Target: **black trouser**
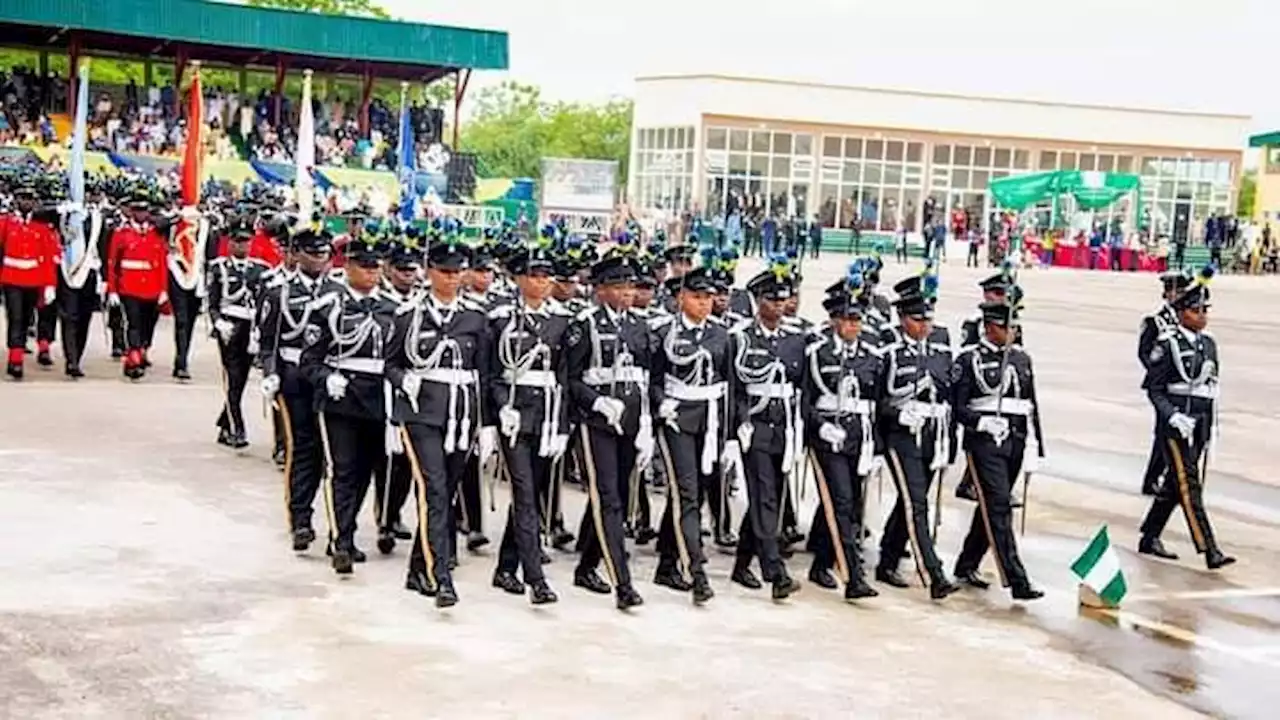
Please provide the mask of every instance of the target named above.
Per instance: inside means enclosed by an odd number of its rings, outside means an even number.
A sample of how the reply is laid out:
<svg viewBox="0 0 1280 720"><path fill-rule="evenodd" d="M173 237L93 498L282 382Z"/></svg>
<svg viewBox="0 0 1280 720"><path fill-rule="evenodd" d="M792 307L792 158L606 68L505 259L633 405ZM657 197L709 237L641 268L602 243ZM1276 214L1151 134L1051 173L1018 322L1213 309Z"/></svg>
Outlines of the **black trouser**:
<svg viewBox="0 0 1280 720"><path fill-rule="evenodd" d="M217 427L235 434L242 435L247 431L242 408L242 400L252 364L252 357L248 350L251 329L249 322L232 320L235 329L230 340L218 339L218 346L224 375L223 379L224 405L217 421Z"/></svg>
<svg viewBox="0 0 1280 720"><path fill-rule="evenodd" d="M40 288L30 288L11 285L6 285L3 289L7 328L7 346L10 350L26 348L27 332L34 319L41 292Z"/></svg>
<svg viewBox="0 0 1280 720"><path fill-rule="evenodd" d="M1185 243L1175 243L1174 249L1173 268L1180 269L1184 266L1185 251L1186 247Z"/></svg>
<svg viewBox="0 0 1280 720"><path fill-rule="evenodd" d="M108 306L106 312L107 324L111 340L111 350L115 353L123 354L127 349L124 315L122 306Z"/></svg>
<svg viewBox="0 0 1280 720"><path fill-rule="evenodd" d="M454 535L460 532L469 533L483 533L482 471L480 467L478 455L474 450L467 454L466 462L457 491L454 496L456 505L452 518Z"/></svg>
<svg viewBox="0 0 1280 720"><path fill-rule="evenodd" d="M175 349L174 370L187 369L190 348L196 320L199 314L201 303L194 290L187 290L181 287L170 273L169 284L169 297L174 321Z"/></svg>
<svg viewBox="0 0 1280 720"><path fill-rule="evenodd" d="M284 420L278 410L273 408L271 415L273 434L273 454L283 454L285 450Z"/></svg>
<svg viewBox="0 0 1280 720"><path fill-rule="evenodd" d="M918 445L914 433L900 431L888 432L886 438L886 460L890 474L898 490L898 497L886 523L880 545L880 568L894 570L905 552L908 541L912 544L912 556L922 580L941 576L942 564L936 553L929 525L928 493L933 479L933 472L929 469L935 453L933 421L929 421L921 430L922 442Z"/></svg>
<svg viewBox="0 0 1280 720"><path fill-rule="evenodd" d="M615 587L630 584L631 579L626 556L624 534L624 513L628 483L636 458L633 437L620 437L610 430L603 430L584 423L579 426L577 448L579 465L585 481L588 497L579 531L579 547L581 554L578 571L593 570L603 561L609 580Z"/></svg>
<svg viewBox="0 0 1280 720"><path fill-rule="evenodd" d="M1205 448L1209 416L1197 416L1196 438L1190 443L1175 431L1161 429L1159 434L1168 474L1167 480L1159 489L1141 526L1142 536L1158 538L1162 533L1174 509L1181 506L1194 546L1199 554L1218 548L1203 500L1202 472L1200 465Z"/></svg>
<svg viewBox="0 0 1280 720"><path fill-rule="evenodd" d="M285 443L285 497L291 530L311 527L312 508L325 468L325 460L311 386L294 370L285 370L298 376L292 392L281 392L277 397L276 406L282 418Z"/></svg>
<svg viewBox="0 0 1280 720"><path fill-rule="evenodd" d="M718 459L712 473L699 476L698 482L699 498L699 526L701 526L701 506L705 503L708 507L711 515L713 536L717 539L728 537L732 531L730 514L727 507L727 497L726 480Z"/></svg>
<svg viewBox="0 0 1280 720"><path fill-rule="evenodd" d="M377 527L382 530L388 530L401 521L401 511L408 497L413 478L411 462L407 453L379 456L373 472L374 506L374 516ZM390 489L389 495L385 492L388 485ZM420 454L419 461L425 463Z"/></svg>
<svg viewBox="0 0 1280 720"><path fill-rule="evenodd" d="M966 267L979 267L979 255L980 245L975 243L969 243L968 252L966 260Z"/></svg>
<svg viewBox="0 0 1280 720"><path fill-rule="evenodd" d="M779 499L785 480L782 467L783 455L753 449L747 451L743 458L744 479L749 503L740 526L736 557L736 565L740 567L748 566L753 557L758 558L762 576L769 582L780 580L786 573L780 554L777 536L779 528Z"/></svg>
<svg viewBox="0 0 1280 720"><path fill-rule="evenodd" d="M781 516L781 524L775 526L775 530L779 530L783 533L799 533L794 493L786 482L778 482L775 487L778 505Z"/></svg>
<svg viewBox="0 0 1280 720"><path fill-rule="evenodd" d="M518 569L522 570L523 580L529 584L544 579L540 560L539 533L539 489L550 484L553 464L552 459L538 456L539 435L531 433L520 433L513 448L505 436L499 438L499 449L505 474L511 486L511 498L506 525L499 551L497 571L515 573Z"/></svg>
<svg viewBox="0 0 1280 720"><path fill-rule="evenodd" d="M566 528L561 505L561 493L564 477L568 470L567 464L572 462L575 454L576 434L571 432L569 436L568 447L560 459L549 461L549 471L543 476L539 476L537 488L538 512L542 530L549 536ZM535 443L535 451L540 443Z"/></svg>
<svg viewBox="0 0 1280 720"><path fill-rule="evenodd" d="M650 499L648 495L648 473L661 473L661 463L651 460L648 467L633 466L632 472L622 480L625 484L627 503L625 521L634 531L643 528L652 528Z"/></svg>
<svg viewBox="0 0 1280 720"><path fill-rule="evenodd" d="M121 296L121 301L126 327L126 343L127 349L141 351L149 347L159 315L159 308L156 300L148 300L125 296Z"/></svg>
<svg viewBox="0 0 1280 720"><path fill-rule="evenodd" d="M1010 439L1004 440L1011 445L1002 452L984 432L967 441L973 446L967 453L967 473L974 486L978 500L969 530L955 564L956 574L968 574L977 570L988 548L994 547L996 564L1003 587L1026 585L1028 581L1026 572L1018 555L1015 532L1013 527L1012 490L1022 463L1026 443Z"/></svg>
<svg viewBox="0 0 1280 720"><path fill-rule="evenodd" d="M1120 248L1114 247L1109 250L1110 256L1110 271L1118 271L1122 270L1122 261Z"/></svg>
<svg viewBox="0 0 1280 720"><path fill-rule="evenodd" d="M813 568L820 571L835 568L838 576L845 583L862 576L861 559L861 539L864 506L863 502L864 482L857 474L858 455L839 453L815 447L809 451L814 470L819 499L810 531L809 547L813 553Z"/></svg>
<svg viewBox="0 0 1280 720"><path fill-rule="evenodd" d="M820 256L821 245L822 243L820 238L818 239L811 239L811 257L816 258Z"/></svg>
<svg viewBox="0 0 1280 720"><path fill-rule="evenodd" d="M326 511L328 515L330 544L337 550L350 552L354 548L358 513L367 492L372 474L380 456L385 454L385 420L320 412L319 418L322 440L326 450L328 472L325 476Z"/></svg>
<svg viewBox="0 0 1280 720"><path fill-rule="evenodd" d="M88 340L91 321L99 302L96 287L96 276L91 273L80 288L71 288L60 276L58 292L58 307L61 323L63 353L68 366L77 366L81 363Z"/></svg>
<svg viewBox="0 0 1280 720"><path fill-rule="evenodd" d="M37 307L36 316L36 338L40 346L47 347L48 344L52 343L57 333L57 327L59 312L59 303L55 298L55 302ZM61 278L58 283L61 284Z"/></svg>
<svg viewBox="0 0 1280 720"><path fill-rule="evenodd" d="M720 482L713 476L700 476L700 460L704 442L702 433L685 433L674 430L664 423L657 435L657 444L668 485L667 504L660 522L657 548L660 558L660 566L676 566L677 560L683 569L696 575L703 574L706 560L702 547L700 514L699 487L707 481Z"/></svg>
<svg viewBox="0 0 1280 720"><path fill-rule="evenodd" d="M436 585L450 582L449 559L453 551L454 536L452 532L451 505L451 478L460 477L469 454L465 451L444 452L444 429L417 424L409 424L402 432L405 448L405 455L412 470L416 501L417 529L409 561L409 572L423 572Z"/></svg>
<svg viewBox="0 0 1280 720"><path fill-rule="evenodd" d="M1215 267L1221 268L1222 264L1222 248L1220 246L1210 248L1210 258Z"/></svg>
<svg viewBox="0 0 1280 720"><path fill-rule="evenodd" d="M1156 422L1157 426L1154 432L1149 458L1143 478L1142 487L1144 491L1149 488L1154 492L1160 485L1162 479L1166 474L1167 468L1164 455L1164 451L1159 430L1160 419L1157 415Z"/></svg>

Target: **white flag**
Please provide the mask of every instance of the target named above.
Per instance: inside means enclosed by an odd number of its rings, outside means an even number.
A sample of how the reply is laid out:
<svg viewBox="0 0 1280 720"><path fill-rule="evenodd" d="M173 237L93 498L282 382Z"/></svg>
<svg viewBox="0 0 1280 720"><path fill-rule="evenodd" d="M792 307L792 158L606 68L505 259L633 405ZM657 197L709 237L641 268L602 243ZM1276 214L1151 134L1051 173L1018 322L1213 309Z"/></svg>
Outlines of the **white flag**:
<svg viewBox="0 0 1280 720"><path fill-rule="evenodd" d="M296 199L298 206L298 222L301 226L310 224L314 201L313 179L311 173L315 165L315 133L312 106L312 70L305 70L304 75L300 113L297 149L295 154L296 168L294 186Z"/></svg>

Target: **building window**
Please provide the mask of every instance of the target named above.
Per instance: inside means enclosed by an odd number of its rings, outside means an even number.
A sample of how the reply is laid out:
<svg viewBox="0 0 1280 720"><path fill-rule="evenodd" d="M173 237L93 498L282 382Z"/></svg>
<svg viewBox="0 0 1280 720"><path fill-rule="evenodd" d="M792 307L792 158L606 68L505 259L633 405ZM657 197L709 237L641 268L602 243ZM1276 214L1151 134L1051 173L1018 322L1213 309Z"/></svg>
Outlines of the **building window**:
<svg viewBox="0 0 1280 720"><path fill-rule="evenodd" d="M825 227L858 228L866 230L894 231L901 227L917 230L917 216L923 190L925 148L923 143L891 138L887 139L831 135L825 135L821 144L819 179L820 185L817 213L820 221ZM933 151L934 160L949 152L948 146L938 146Z"/></svg>
<svg viewBox="0 0 1280 720"><path fill-rule="evenodd" d="M693 203L692 180L695 131L691 126L670 128L645 128L637 131L638 147L634 155L635 185L629 192L632 204L642 209L678 213L691 209ZM714 147L722 154L727 141L727 134L708 132L706 142L708 150Z"/></svg>
<svg viewBox="0 0 1280 720"><path fill-rule="evenodd" d="M1189 242L1202 242L1204 222L1212 215L1231 213L1232 177L1233 167L1230 162L1196 157L1169 158L1143 157L1140 164L1144 216L1156 234L1172 236L1185 232ZM1174 221L1181 206L1189 210L1188 228L1174 227ZM1125 156L1121 156L1120 168L1125 166Z"/></svg>
<svg viewBox="0 0 1280 720"><path fill-rule="evenodd" d="M705 188L706 213L712 217L723 214L731 207L756 215L771 214L776 216L801 215L808 217L814 212L809 199L814 168L813 159L816 137L810 134L773 131L707 128ZM718 151L710 145L711 138L727 136L729 152ZM838 143L834 145L823 144L818 147L838 157L842 149ZM742 139L735 145L735 137Z"/></svg>

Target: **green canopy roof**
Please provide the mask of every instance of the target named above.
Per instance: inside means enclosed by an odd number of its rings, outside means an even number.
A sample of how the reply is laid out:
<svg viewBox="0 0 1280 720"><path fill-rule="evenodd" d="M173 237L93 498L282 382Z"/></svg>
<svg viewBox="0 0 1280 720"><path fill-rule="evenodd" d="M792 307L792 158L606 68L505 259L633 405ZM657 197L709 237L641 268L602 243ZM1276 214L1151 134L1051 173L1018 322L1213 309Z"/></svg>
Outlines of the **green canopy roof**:
<svg viewBox="0 0 1280 720"><path fill-rule="evenodd" d="M993 196L1001 206L1013 210L1020 210L1061 194L1071 194L1081 209L1094 210L1109 206L1125 195L1140 188L1140 177L1132 174L1068 170L1036 173L1003 178L991 181L988 186Z"/></svg>
<svg viewBox="0 0 1280 720"><path fill-rule="evenodd" d="M67 44L66 31L77 33L86 51L98 50L149 55L173 55L164 49L172 43L194 46L196 59L220 59L217 48L232 48L251 53L290 56L295 67L310 58L327 58L352 65L352 73L361 61L405 69L402 75L427 75L425 68L507 69L508 65L508 35L504 32L250 7L242 5L198 0L0 0L0 29L10 43ZM247 64L245 56L225 55L228 62Z"/></svg>

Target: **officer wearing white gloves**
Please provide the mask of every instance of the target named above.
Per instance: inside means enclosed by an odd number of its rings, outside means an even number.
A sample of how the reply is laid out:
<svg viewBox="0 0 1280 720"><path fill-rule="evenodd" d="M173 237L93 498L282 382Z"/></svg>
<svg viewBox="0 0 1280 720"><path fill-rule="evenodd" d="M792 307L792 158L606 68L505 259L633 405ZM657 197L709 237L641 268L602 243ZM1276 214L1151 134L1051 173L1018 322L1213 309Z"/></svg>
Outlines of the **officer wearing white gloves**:
<svg viewBox="0 0 1280 720"><path fill-rule="evenodd" d="M224 383L225 401L217 423L219 430L218 443L239 449L248 445L242 407L242 400L253 360L249 347L253 322L257 315L256 304L264 273L269 269L262 261L248 257L251 229L242 225L233 228L228 240L229 256L217 258L209 264L208 283L209 312L214 336L217 341L225 379Z"/></svg>

